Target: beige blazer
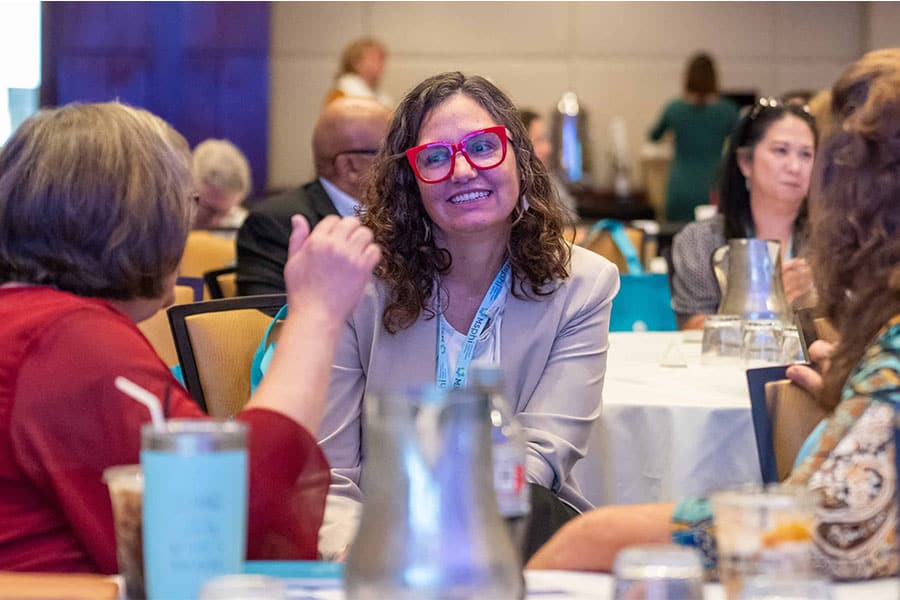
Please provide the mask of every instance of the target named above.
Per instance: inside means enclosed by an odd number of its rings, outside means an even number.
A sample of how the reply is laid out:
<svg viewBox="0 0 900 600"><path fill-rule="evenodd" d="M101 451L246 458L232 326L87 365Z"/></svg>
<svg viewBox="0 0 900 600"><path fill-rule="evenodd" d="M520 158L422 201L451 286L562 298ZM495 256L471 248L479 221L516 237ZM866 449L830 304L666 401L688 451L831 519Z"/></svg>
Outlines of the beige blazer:
<svg viewBox="0 0 900 600"><path fill-rule="evenodd" d="M600 414L605 370L611 302L619 287L618 272L612 263L596 254L574 246L570 275L552 295L538 300L523 300L508 294L501 324L501 366L505 377L507 398L524 429L528 445L526 468L528 480L555 491L560 498L582 512L591 508L570 473L574 464L586 454L591 427ZM360 483L364 476L364 454L360 444L362 426L361 409L363 399L374 391L435 382L437 320L421 318L409 328L391 335L381 326L386 297L384 285L375 280L348 321L338 346L319 442L332 466L332 482L325 522L320 537L320 551L326 555L342 548L353 538L363 496Z"/></svg>

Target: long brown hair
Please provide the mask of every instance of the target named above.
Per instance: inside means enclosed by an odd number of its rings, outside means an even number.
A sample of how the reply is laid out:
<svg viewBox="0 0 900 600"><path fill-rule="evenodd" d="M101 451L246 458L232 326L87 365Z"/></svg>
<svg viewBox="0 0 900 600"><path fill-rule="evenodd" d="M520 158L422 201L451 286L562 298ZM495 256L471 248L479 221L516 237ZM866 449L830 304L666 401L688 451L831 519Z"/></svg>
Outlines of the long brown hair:
<svg viewBox="0 0 900 600"><path fill-rule="evenodd" d="M841 390L852 370L883 325L900 311L900 48L869 52L850 67L835 84L832 91L834 125L817 162L812 209L814 271L823 309L840 334L840 342L826 378L825 401L834 406L839 401Z"/></svg>
<svg viewBox="0 0 900 600"><path fill-rule="evenodd" d="M529 203L527 210L516 210L510 218L513 224L506 251L512 268L511 290L515 296L532 298L552 294L559 280L567 278L571 250L563 238L564 214L544 166L535 156L528 134L511 100L493 84L479 76L468 77L456 71L430 77L410 91L395 111L384 146L375 158L371 180L365 196L363 222L374 231L376 241L382 246L384 257L375 274L388 286L389 298L383 317L384 328L393 333L412 325L423 310L430 319L437 313L431 301L435 277L450 270L452 258L447 250L437 247L430 233L431 221L423 206L415 176L403 152L416 144L423 119L431 110L456 94L463 94L474 100L510 132L515 154L521 194Z"/></svg>

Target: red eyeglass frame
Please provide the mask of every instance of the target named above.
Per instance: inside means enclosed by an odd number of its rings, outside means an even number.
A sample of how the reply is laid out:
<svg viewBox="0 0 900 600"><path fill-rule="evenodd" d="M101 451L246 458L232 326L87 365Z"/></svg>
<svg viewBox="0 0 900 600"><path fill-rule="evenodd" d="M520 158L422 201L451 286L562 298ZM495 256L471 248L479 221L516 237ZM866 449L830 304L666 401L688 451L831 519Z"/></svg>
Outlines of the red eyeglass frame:
<svg viewBox="0 0 900 600"><path fill-rule="evenodd" d="M424 183L433 184L442 182L450 178L454 173L457 153L461 153L472 168L478 171L489 170L498 167L505 161L508 145L508 132L505 126L499 125L469 132L456 143L444 142L433 142L406 149L405 154L407 159L417 178ZM501 141L502 152L500 160L494 165L490 167L480 167L474 164L464 147L466 141L473 137L484 133L495 133ZM448 173L442 178L431 180L425 178L420 172L416 163L417 155L424 150L436 146L447 147L451 152L451 166Z"/></svg>

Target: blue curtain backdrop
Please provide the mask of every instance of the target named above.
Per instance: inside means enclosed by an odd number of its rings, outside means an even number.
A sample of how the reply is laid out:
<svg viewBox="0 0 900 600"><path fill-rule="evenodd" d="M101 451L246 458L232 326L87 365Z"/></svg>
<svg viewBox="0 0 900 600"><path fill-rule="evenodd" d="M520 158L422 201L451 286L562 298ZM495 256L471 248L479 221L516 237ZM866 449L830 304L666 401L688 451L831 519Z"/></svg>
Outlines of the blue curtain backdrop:
<svg viewBox="0 0 900 600"><path fill-rule="evenodd" d="M192 146L211 136L229 139L244 151L250 162L256 191L265 188L267 175L270 12L269 3L241 2L63 2L43 4L43 82L40 101L44 107L76 101L103 101L115 99L147 109L163 117L185 136Z"/></svg>

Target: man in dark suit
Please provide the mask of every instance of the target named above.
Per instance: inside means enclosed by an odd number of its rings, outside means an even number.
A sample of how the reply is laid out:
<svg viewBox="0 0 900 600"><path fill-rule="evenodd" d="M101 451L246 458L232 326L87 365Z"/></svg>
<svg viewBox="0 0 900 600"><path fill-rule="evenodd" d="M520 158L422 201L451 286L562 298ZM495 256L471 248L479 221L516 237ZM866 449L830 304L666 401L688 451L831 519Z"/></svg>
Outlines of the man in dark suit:
<svg viewBox="0 0 900 600"><path fill-rule="evenodd" d="M239 230L237 238L237 282L239 295L281 293L285 291L283 276L291 227L291 215L302 214L313 227L328 214L352 215L363 192L365 177L377 150L383 142L390 116L388 109L372 99L345 97L332 101L324 108L315 126L312 143L317 178L295 189L262 201L250 214Z"/></svg>

